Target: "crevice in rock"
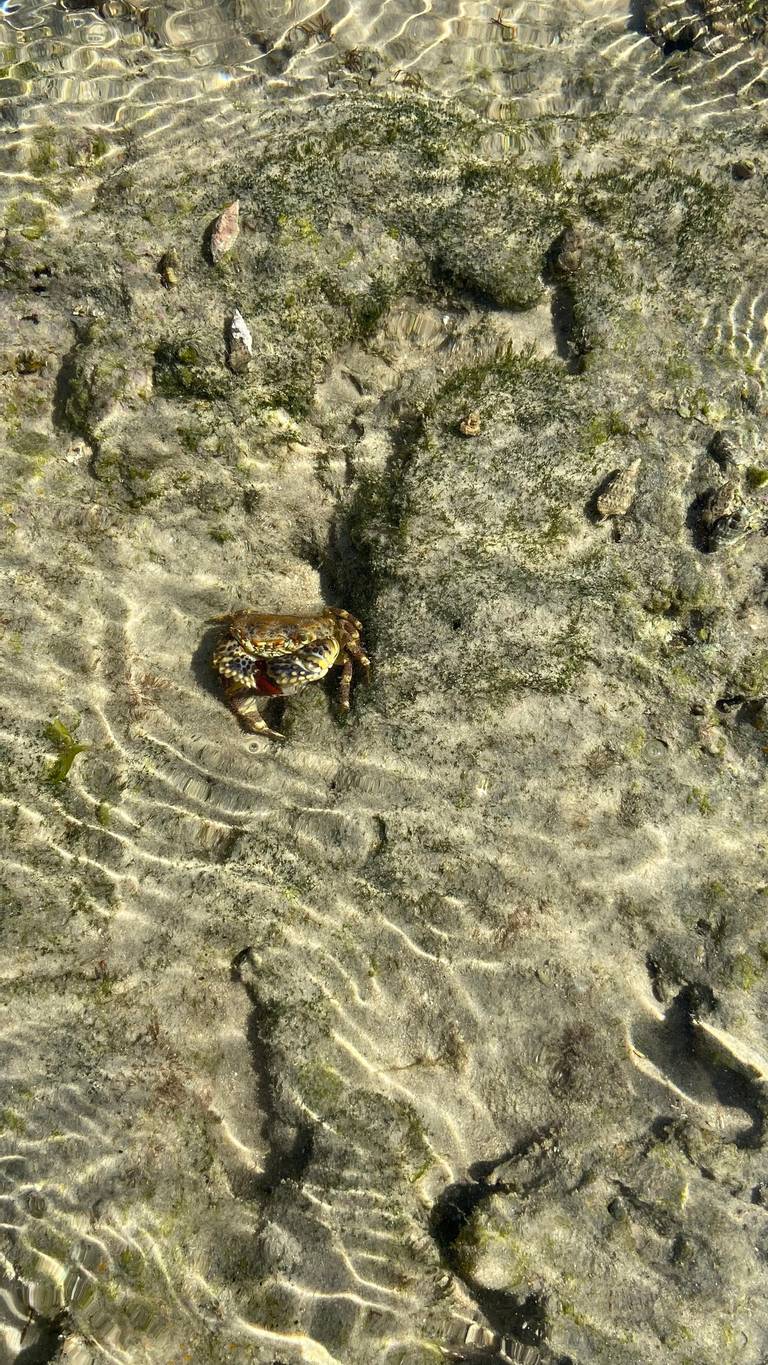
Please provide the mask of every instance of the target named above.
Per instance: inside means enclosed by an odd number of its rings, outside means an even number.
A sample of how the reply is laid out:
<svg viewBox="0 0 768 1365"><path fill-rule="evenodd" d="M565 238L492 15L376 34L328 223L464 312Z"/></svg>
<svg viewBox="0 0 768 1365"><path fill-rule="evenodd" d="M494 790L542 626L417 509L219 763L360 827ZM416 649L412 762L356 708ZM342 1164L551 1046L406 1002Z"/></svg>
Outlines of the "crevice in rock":
<svg viewBox="0 0 768 1365"><path fill-rule="evenodd" d="M401 528L408 501L407 469L414 449L423 434L423 415L405 403L392 413L388 428L393 453L383 465L363 470L337 509L320 565L320 581L324 600L349 610L364 623L366 648L375 644L375 602L381 580L386 577L395 542Z"/></svg>
<svg viewBox="0 0 768 1365"><path fill-rule="evenodd" d="M694 548L703 553L707 554L712 552L710 529L706 524L707 509L711 491L708 489L696 495L687 508L685 521L686 527L690 534Z"/></svg>
<svg viewBox="0 0 768 1365"><path fill-rule="evenodd" d="M67 1315L66 1310L62 1310L53 1317L46 1317L32 1311L28 1330L34 1339L23 1345L15 1358L15 1365L47 1365L56 1361L63 1342ZM21 1335L23 1343L26 1332Z"/></svg>
<svg viewBox="0 0 768 1365"><path fill-rule="evenodd" d="M547 1321L545 1301L542 1296L532 1293L522 1298L503 1290L489 1288L481 1284L463 1268L458 1252L457 1244L465 1228L480 1205L495 1195L506 1193L509 1187L503 1183L489 1183L493 1172L517 1155L527 1151L531 1144L526 1142L518 1149L495 1160L478 1162L468 1169L469 1180L452 1184L446 1188L432 1209L430 1229L444 1263L462 1281L493 1330L514 1343L537 1348L542 1361L554 1361L546 1346ZM473 1360L472 1354L458 1358ZM546 1354L541 1354L542 1345Z"/></svg>
<svg viewBox="0 0 768 1365"><path fill-rule="evenodd" d="M55 384L52 420L55 428L66 431L84 441L95 454L96 446L87 419L87 414L84 407L76 402L73 396L85 338L79 330L75 342L62 358Z"/></svg>
<svg viewBox="0 0 768 1365"><path fill-rule="evenodd" d="M270 1037L274 1021L274 1009L260 997L257 987L251 948L247 947L237 954L231 965L231 979L244 987L251 1004L251 1012L247 1027L247 1036L257 1088L257 1098L264 1115L263 1135L269 1147L263 1170L258 1176L244 1175L238 1194L242 1197L254 1199L271 1195L285 1182L300 1184L313 1156L314 1142L314 1126L307 1121L284 1114L279 1095L278 1059Z"/></svg>
<svg viewBox="0 0 768 1365"><path fill-rule="evenodd" d="M717 1103L728 1109L743 1110L751 1124L737 1133L731 1140L740 1149L761 1149L764 1139L768 1102L764 1086L742 1066L735 1053L730 1064L725 1046L718 1046L719 1032L705 1028L701 1022L717 1009L717 999L709 986L699 982L688 982L678 991L667 1008L663 1021L645 1026L638 1033L635 1040L637 1047L675 1088L695 1099L707 1088L714 1093ZM648 967L654 986L654 992L659 999L660 979L657 959L649 956Z"/></svg>
<svg viewBox="0 0 768 1365"><path fill-rule="evenodd" d="M580 235L568 226L552 242L545 256L542 276L550 292L552 327L557 355L563 360L570 374L580 374L584 367L584 358L589 348L587 340L578 322L576 300L572 277L574 268L578 268L578 260L583 246Z"/></svg>
<svg viewBox="0 0 768 1365"><path fill-rule="evenodd" d="M576 326L573 293L565 286L556 286L552 284L551 289L551 316L557 354L566 364L570 373L578 373L583 367L583 358L576 350L573 339L575 334Z"/></svg>
<svg viewBox="0 0 768 1365"><path fill-rule="evenodd" d="M499 1335L473 1325L467 1332L465 1343L445 1349L448 1360L468 1365L544 1365L544 1356L537 1348L514 1342ZM573 1365L569 1358L562 1357L557 1360L557 1365Z"/></svg>

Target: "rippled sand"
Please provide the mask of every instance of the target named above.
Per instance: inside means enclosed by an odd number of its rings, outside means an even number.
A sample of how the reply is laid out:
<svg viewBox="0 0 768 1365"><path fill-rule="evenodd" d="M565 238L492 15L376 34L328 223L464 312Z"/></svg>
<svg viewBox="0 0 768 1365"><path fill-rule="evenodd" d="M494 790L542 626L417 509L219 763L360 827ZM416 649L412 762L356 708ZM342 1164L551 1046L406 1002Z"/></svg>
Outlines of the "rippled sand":
<svg viewBox="0 0 768 1365"><path fill-rule="evenodd" d="M377 8L236 3L213 6L7 5L3 13L3 301L0 371L4 456L0 818L3 830L0 1361L422 1364L439 1359L621 1365L761 1365L766 1344L765 695L768 690L766 591L764 54L759 35L707 12L689 43L684 6L384 4ZM362 616L374 677L342 725L333 686L309 688L275 717L288 737L282 747L240 732L209 668L214 616L237 606L304 612L327 600ZM715 553L701 511L728 476L737 482L751 533ZM610 472L641 459L636 505L617 526L596 517L594 495ZM243 231L231 258L214 268L203 245L213 217L237 196ZM254 363L243 378L225 368L225 321L237 305L254 331ZM739 462L729 473L708 452L715 429L730 431ZM157 262L171 245L180 255L180 285L164 289ZM576 223L580 241L566 270L562 235ZM477 411L479 436L459 430Z"/></svg>

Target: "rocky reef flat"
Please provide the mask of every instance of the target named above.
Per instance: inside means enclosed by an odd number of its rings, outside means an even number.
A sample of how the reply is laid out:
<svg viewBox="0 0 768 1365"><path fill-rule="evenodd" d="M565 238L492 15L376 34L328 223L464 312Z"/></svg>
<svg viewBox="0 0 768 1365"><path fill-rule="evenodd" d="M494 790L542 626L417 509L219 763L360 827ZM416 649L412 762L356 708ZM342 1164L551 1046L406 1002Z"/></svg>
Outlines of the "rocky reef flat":
<svg viewBox="0 0 768 1365"><path fill-rule="evenodd" d="M652 6L635 16L592 6L564 7L557 43L544 11L427 12L423 25L363 14L198 10L197 48L174 7L49 10L0 79L6 130L0 307L2 872L0 1362L423 1365L440 1360L567 1365L762 1365L768 1348L768 896L765 769L768 752L768 398L765 387L768 130L762 23L754 5ZM314 614L327 602L360 617L373 677L354 681L349 718L339 716L337 675L265 709L283 744L241 730L210 664L218 616L238 608ZM220 52L202 53L205 19L240 43L224 75Z"/></svg>

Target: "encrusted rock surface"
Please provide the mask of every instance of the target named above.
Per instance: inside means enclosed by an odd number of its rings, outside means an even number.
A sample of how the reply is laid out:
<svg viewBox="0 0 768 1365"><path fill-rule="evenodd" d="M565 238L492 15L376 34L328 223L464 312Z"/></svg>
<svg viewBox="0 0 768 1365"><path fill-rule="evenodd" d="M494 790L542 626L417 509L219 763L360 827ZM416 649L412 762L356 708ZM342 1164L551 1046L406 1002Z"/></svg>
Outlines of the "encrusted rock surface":
<svg viewBox="0 0 768 1365"><path fill-rule="evenodd" d="M764 698L768 690L765 535L709 552L694 514L718 475L708 446L726 430L750 469L743 496L760 519L767 441L760 316L768 224L762 179L733 180L736 157L760 158L756 115L700 127L615 117L538 125L535 146L498 150L499 124L446 97L402 86L370 88L362 59L335 58L339 87L285 110L240 92L246 136L223 138L218 119L192 121L167 160L119 137L79 170L73 199L60 202L81 145L70 125L52 126L37 173L44 209L9 208L2 254L3 591L2 772L4 990L2 995L3 1359L157 1361L427 1365L478 1323L500 1358L593 1365L758 1365L764 1358L768 1244L766 1165L768 957ZM329 600L363 619L374 676L342 726L321 686L285 706L283 750L240 733L210 671L211 617L238 606L306 612ZM641 479L620 539L589 511L599 479L640 459ZM237 247L211 264L204 233L224 204L240 203ZM250 365L228 368L226 322L237 305L252 335ZM57 779L51 734L85 747ZM173 286L157 270L172 250Z"/></svg>

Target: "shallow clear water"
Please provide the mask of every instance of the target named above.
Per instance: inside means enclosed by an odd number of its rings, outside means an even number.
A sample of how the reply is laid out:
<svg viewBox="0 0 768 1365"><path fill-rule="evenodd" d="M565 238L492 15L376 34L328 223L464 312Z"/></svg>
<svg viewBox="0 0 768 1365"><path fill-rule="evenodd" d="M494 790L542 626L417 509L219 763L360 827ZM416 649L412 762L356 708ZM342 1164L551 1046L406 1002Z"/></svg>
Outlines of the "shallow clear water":
<svg viewBox="0 0 768 1365"><path fill-rule="evenodd" d="M667 55L643 33L642 9L600 0L561 4L516 4L502 8L487 3L443 4L389 2L379 6L235 3L145 6L130 0L92 6L52 3L6 3L3 8L3 97L13 102L23 128L51 116L86 119L90 126L149 136L191 116L190 104L200 101L226 120L240 89L262 84L268 97L285 102L323 93L340 78L333 66L336 55L367 50L373 85L421 83L429 90L457 96L501 121L547 114L578 115L631 108L639 118L702 120L727 117L736 104L763 98L761 51L747 41L722 41L709 51Z"/></svg>
<svg viewBox="0 0 768 1365"><path fill-rule="evenodd" d="M390 458L406 385L475 358L479 345L564 360L553 283L528 311L397 299L371 350L345 344L317 386L315 423L295 421L274 401L267 424L238 408L220 442L214 421L201 438L173 412L140 438L187 451L171 512L129 521L90 493L88 444L54 417L60 482L36 505L37 489L8 487L2 731L5 761L29 786L1 795L8 844L3 1197L0 1362L378 1362L423 1364L470 1335L496 1360L554 1361L536 1325L535 1275L513 1308L491 1274L483 1296L439 1249L447 1192L488 1157L498 1161L539 1126L516 1091L563 1067L525 1003L515 1015L521 976L537 979L575 1008L625 987L636 1077L688 1099L731 1142L745 1129L745 1103L716 1083L704 1061L686 1069L646 980L642 924L623 967L614 960L612 903L643 897L646 882L667 897L694 867L717 881L721 855L739 863L725 817L714 838L692 822L704 798L687 796L679 825L610 834L608 810L582 784L584 753L602 737L600 714L576 764L570 741L593 694L565 695L562 640L610 614L601 568L570 618L569 573L544 561L541 622L534 602L509 617L517 683L538 649L552 685L539 710L500 709L473 727L432 693L418 695L402 659L374 659L386 703L349 737L334 727L320 698L305 698L292 743L276 756L244 741L205 677L198 653L206 619L257 589L261 602L297 609L325 591L321 554L347 490ZM156 257L170 245L170 213L191 213L187 250L197 249L205 215L183 188L215 176L217 146L234 155L242 178L277 126L296 134L338 100L415 92L436 103L453 100L485 120L476 148L490 163L571 164L585 176L611 161L589 129L613 128L628 162L684 138L688 170L706 165L711 130L753 128L764 119L765 49L747 32L708 32L687 51L649 38L640 8L607 0L547 4L412 0L348 3L87 4L6 0L0 15L0 186L8 231L33 252L49 232L82 246L82 300L58 302L55 263L30 258L39 310L3 319L9 348L49 345L28 459L43 451L81 317L110 323L108 286L90 293L89 264L112 251L114 300L130 296L138 333L172 308L156 281ZM739 385L763 365L768 295L756 262L688 321L700 351L726 357ZM478 561L474 603L455 585L457 625L504 582L509 599L525 592L525 563L498 549L516 514L500 486L498 524L467 510ZM41 737L54 714L81 714L84 743L65 792L36 779L54 753ZM145 203L122 220L118 201L103 238L89 224L127 163ZM409 615L402 657L424 657L418 602L402 587ZM549 896L561 888L584 913L551 927ZM305 239L309 273L316 225L278 223L293 251ZM572 1225L542 1204L540 1222L553 1245ZM588 557L587 528L565 527L575 565ZM397 231L369 237L362 252L386 261ZM240 519L232 536L218 498L235 487ZM662 723L649 739L647 764L667 762ZM144 398L139 360L122 408ZM640 721L612 716L628 750ZM464 748L445 757L439 739L455 726ZM681 422L704 424L687 389ZM357 227L335 223L339 258ZM539 494L555 525L554 478ZM506 1232L507 1271L525 1259ZM244 231L262 248L253 207ZM203 306L192 295L186 307L192 328ZM442 164L435 195L452 183Z"/></svg>

